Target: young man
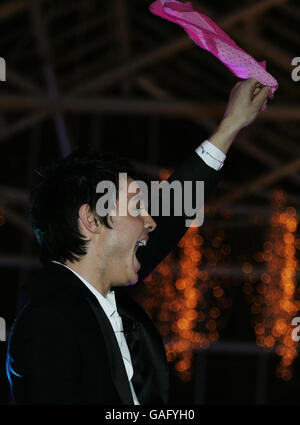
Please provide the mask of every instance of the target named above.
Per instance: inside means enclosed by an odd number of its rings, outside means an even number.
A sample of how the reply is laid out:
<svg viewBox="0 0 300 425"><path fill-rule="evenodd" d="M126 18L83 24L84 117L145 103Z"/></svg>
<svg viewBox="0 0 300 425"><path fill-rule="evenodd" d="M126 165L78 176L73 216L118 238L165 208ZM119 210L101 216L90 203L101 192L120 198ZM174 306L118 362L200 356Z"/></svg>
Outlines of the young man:
<svg viewBox="0 0 300 425"><path fill-rule="evenodd" d="M123 162L104 160L97 156L72 154L67 158L47 170L42 182L32 193L32 222L41 247L41 258L45 266L27 287L26 297L10 334L7 359L7 371L16 403L24 404L162 404L168 401L168 367L162 341L152 322L142 309L129 298L124 287L146 277L153 269L177 244L187 229L184 215L178 217L171 208L170 216L161 215L153 218L144 210L134 215L129 204L133 195L124 184L118 185L119 172L128 172L128 183L134 182L132 170ZM186 159L171 177L169 181L204 181L205 199L209 197L220 177L219 170L222 166L228 149L238 132L253 121L261 108L265 106L269 89L250 79L234 86L222 121L211 137ZM105 216L97 213L97 184L104 180L113 182L117 189L116 216ZM126 214L119 214L120 198L126 195L128 199Z"/></svg>

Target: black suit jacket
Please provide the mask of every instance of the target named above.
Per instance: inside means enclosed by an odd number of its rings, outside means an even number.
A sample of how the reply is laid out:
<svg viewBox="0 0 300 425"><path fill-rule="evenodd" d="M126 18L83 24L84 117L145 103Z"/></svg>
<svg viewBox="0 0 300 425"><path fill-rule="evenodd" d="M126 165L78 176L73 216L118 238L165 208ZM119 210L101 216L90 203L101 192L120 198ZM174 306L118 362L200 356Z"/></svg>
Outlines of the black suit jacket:
<svg viewBox="0 0 300 425"><path fill-rule="evenodd" d="M23 294L23 304L10 332L7 357L7 371L15 401L20 404L133 404L130 388L120 351L112 327L94 295L71 271L60 265L52 263L37 273L35 277L27 286ZM133 384L140 404L166 404L168 400L168 366L161 337L148 316L128 295L128 288L116 289L117 309L122 318L134 369ZM171 217L161 216L154 218L157 223L156 231L152 232L147 246L139 249L137 254L142 265L139 274L141 282L155 267L177 244L186 231L185 216L174 216L171 211ZM169 180L190 181L205 181L205 201L222 175L206 165L194 151L172 175Z"/></svg>

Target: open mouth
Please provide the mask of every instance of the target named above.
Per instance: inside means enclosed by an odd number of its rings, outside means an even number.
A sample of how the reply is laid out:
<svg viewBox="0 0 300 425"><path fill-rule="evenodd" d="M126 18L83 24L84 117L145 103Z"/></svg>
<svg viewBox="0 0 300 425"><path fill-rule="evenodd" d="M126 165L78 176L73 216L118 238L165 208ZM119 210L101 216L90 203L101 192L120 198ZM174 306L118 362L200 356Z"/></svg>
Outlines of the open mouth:
<svg viewBox="0 0 300 425"><path fill-rule="evenodd" d="M134 255L136 266L136 271L138 271L140 269L141 265L136 256L136 255L138 248L146 246L148 238L144 239L138 240L135 246Z"/></svg>
<svg viewBox="0 0 300 425"><path fill-rule="evenodd" d="M146 246L147 242L147 239L141 239L143 240L139 240L136 244L136 246L137 248L142 246Z"/></svg>

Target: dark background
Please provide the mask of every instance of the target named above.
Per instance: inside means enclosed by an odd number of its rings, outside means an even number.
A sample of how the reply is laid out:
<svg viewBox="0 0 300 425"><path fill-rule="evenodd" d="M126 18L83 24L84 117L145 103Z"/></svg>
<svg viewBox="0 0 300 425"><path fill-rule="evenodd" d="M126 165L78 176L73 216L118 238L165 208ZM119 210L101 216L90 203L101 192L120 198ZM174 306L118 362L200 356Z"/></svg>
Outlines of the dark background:
<svg viewBox="0 0 300 425"><path fill-rule="evenodd" d="M0 4L0 56L5 58L7 67L6 81L0 83L0 316L6 319L7 335L17 312L19 289L39 267L38 248L28 220L28 193L37 180L33 170L60 158L76 147L91 145L104 153L112 151L131 158L139 171L147 177L158 175L160 169L174 169L182 158L209 136L221 119L231 89L238 80L218 59L190 42L181 27L154 16L148 10L151 0L66 0L62 1L46 0L5 0ZM279 89L267 112L261 114L254 124L240 133L229 152L223 169L224 177L209 203L224 201L214 213L205 217L205 225L199 231L204 236L206 249L201 267L207 267L212 239L223 231L223 242L231 246L230 261L216 274L230 301L230 306L224 310L218 343L197 352L191 381L182 381L171 364L171 401L176 404L191 402L199 404L285 404L298 403L300 381L299 360L295 359L292 379L286 382L276 377L275 372L279 359L274 351L264 352L257 347L251 320L253 315L242 288L247 278L241 267L246 262L251 262L259 276L266 264L255 264L254 256L268 239L274 191L283 191L286 206L293 206L298 212L300 176L292 163L299 157L299 84L291 79L292 59L300 54L299 28L300 16L299 3L293 0L275 1L230 0L225 2L200 0L191 2L200 11L209 15L243 48L260 61L266 59L269 71L279 81ZM0 404L11 403L4 366L7 342L0 342ZM137 298L142 302L148 293L146 288L136 288ZM239 188L245 189L234 199L224 199L228 195L234 195ZM257 179L273 175L271 180L262 184ZM159 317L152 316L159 328ZM250 194L249 184L256 182ZM289 164L286 172L279 173Z"/></svg>

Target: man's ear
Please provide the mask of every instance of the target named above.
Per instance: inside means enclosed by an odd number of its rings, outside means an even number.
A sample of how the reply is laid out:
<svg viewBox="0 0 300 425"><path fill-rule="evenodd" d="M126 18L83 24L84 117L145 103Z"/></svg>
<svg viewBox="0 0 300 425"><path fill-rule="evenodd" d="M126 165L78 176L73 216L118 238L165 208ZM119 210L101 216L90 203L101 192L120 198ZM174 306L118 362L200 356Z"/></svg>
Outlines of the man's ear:
<svg viewBox="0 0 300 425"><path fill-rule="evenodd" d="M91 210L88 204L82 204L79 210L79 218L80 220L82 225L86 231L93 233L100 233L100 230L101 224L94 214Z"/></svg>

